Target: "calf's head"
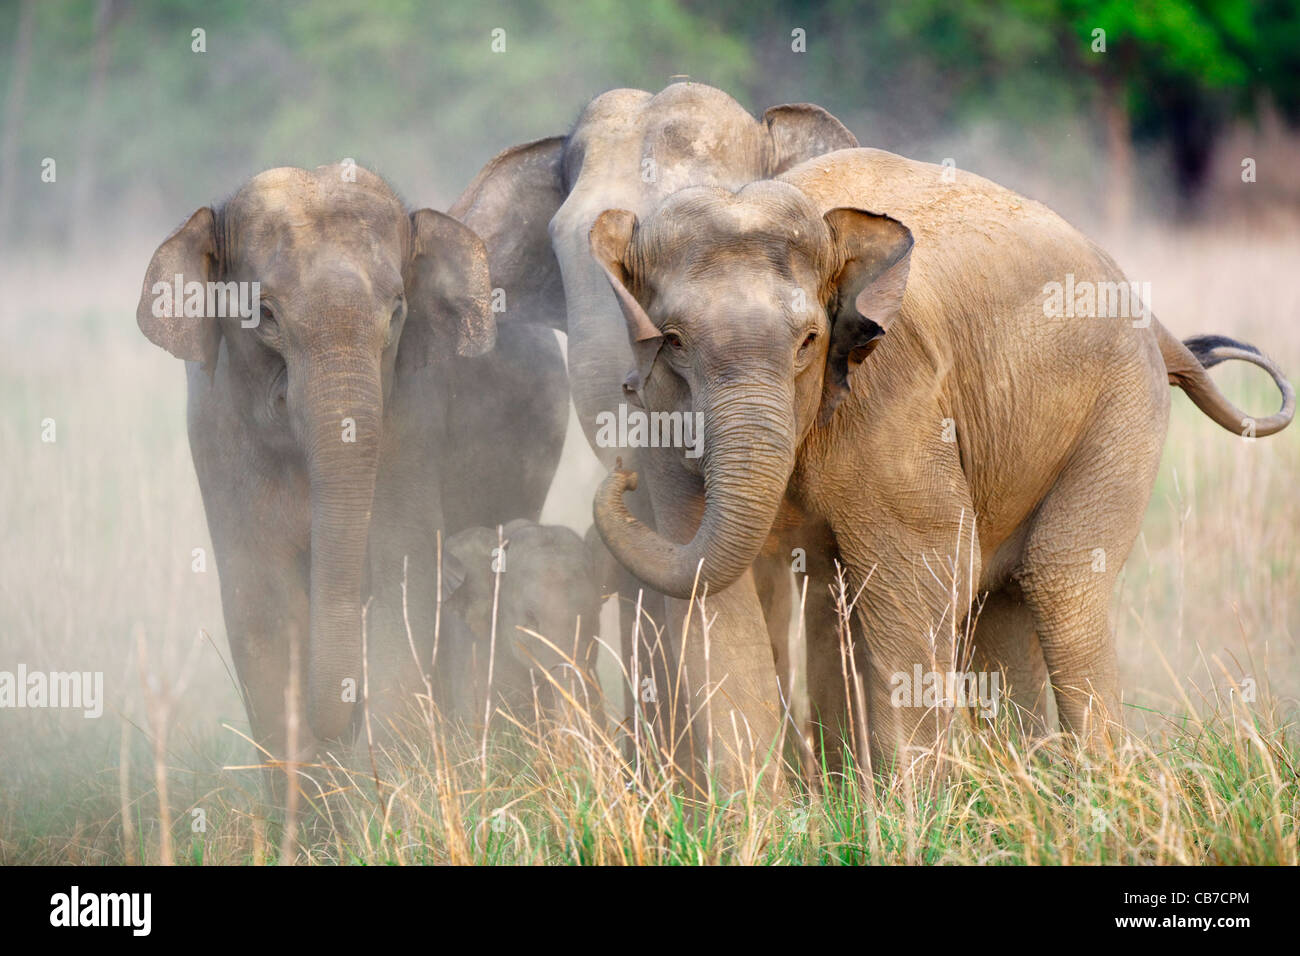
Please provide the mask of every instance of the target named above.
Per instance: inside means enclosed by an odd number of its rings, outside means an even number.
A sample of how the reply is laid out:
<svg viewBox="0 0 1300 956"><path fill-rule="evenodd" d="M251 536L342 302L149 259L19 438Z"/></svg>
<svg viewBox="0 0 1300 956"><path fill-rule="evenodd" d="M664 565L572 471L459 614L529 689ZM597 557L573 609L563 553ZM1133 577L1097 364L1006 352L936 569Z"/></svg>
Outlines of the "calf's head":
<svg viewBox="0 0 1300 956"><path fill-rule="evenodd" d="M583 670L593 667L602 597L596 561L587 543L569 528L539 524L520 519L503 526L500 539L496 528L475 527L464 530L447 539L443 562L445 619L455 617L465 628L455 631L468 646L448 649L457 662L451 666L457 684L451 695L459 711L465 712L466 705L482 707L495 606L496 654L493 689L504 697L528 700L533 682L529 671L543 669L558 681L573 667ZM547 679L534 682L543 690L550 685Z"/></svg>

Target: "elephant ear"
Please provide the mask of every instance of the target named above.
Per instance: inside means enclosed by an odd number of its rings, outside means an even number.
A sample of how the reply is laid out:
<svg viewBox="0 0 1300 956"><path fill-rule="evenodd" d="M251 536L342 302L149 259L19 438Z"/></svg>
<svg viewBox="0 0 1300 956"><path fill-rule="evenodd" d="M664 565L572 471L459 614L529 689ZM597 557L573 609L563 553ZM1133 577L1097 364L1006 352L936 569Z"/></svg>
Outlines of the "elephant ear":
<svg viewBox="0 0 1300 956"><path fill-rule="evenodd" d="M891 217L849 208L837 208L826 213L824 218L831 232L839 266L834 282L836 292L831 305L831 330L821 408L821 424L828 422L839 403L849 394L851 373L877 346L897 317L902 305L914 242L910 229Z"/></svg>
<svg viewBox="0 0 1300 956"><path fill-rule="evenodd" d="M648 378L663 341L662 335L630 290L632 276L626 264L630 247L637 228L637 219L634 213L620 209L611 209L603 212L597 217L590 231L589 240L592 255L604 271L623 313L634 358L634 367L623 384L624 393L641 405L640 392Z"/></svg>
<svg viewBox="0 0 1300 956"><path fill-rule="evenodd" d="M565 137L553 137L509 148L495 157L483 168L448 212L480 235L487 249L492 283L505 294L499 319L525 321L565 331L566 323L565 301L560 271L549 234L549 222L564 201L563 164Z"/></svg>
<svg viewBox="0 0 1300 956"><path fill-rule="evenodd" d="M496 327L490 304L490 286L487 256L483 242L471 229L449 216L426 208L411 213L411 250L404 277L409 312L398 349L398 365L408 371L424 367L441 353L446 354L449 340L454 334L456 354L467 357L482 355L495 345Z"/></svg>
<svg viewBox="0 0 1300 956"><path fill-rule="evenodd" d="M444 602L458 591L466 579L467 571L462 561L450 551L444 550L441 567L442 580L441 587L441 597Z"/></svg>
<svg viewBox="0 0 1300 956"><path fill-rule="evenodd" d="M822 108L813 104L802 103L782 105L770 108L764 114L763 120L768 130L771 143L771 156L768 169L768 177L776 177L803 161L835 150L859 147L857 139L839 120Z"/></svg>
<svg viewBox="0 0 1300 956"><path fill-rule="evenodd" d="M493 551L498 545L497 529L479 526L465 529L450 537L444 542L443 557L443 594L444 600L463 586L467 586L467 593L474 593L475 588L481 588L482 583L490 573Z"/></svg>
<svg viewBox="0 0 1300 956"><path fill-rule="evenodd" d="M178 358L201 363L209 373L214 369L220 338L220 326L215 316L185 314L184 300L174 301L176 277L181 275L181 287L190 282L206 283L215 279L219 270L214 211L204 206L192 214L187 221L170 234L156 250L147 268L137 307L137 323L144 335L152 342Z"/></svg>

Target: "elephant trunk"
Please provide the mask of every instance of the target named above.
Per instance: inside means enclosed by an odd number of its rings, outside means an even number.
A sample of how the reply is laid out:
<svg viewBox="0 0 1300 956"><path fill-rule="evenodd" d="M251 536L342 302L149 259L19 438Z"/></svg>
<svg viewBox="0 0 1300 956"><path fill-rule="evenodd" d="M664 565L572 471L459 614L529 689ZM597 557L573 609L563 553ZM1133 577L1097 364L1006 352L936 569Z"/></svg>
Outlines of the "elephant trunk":
<svg viewBox="0 0 1300 956"><path fill-rule="evenodd" d="M382 391L379 366L375 358L360 353L344 363L331 362L328 373L308 376L307 460L311 503L310 643L308 663L308 721L314 734L321 740L337 738L346 731L362 681L361 604L369 530L378 463L382 414ZM350 678L352 694L345 694Z"/></svg>
<svg viewBox="0 0 1300 956"><path fill-rule="evenodd" d="M706 583L713 594L731 585L751 566L771 529L794 464L793 400L788 386L781 384L725 385L706 398L703 465L706 506L699 528L689 544L670 542L631 515L623 501L623 493L636 487L636 475L617 469L601 484L592 511L600 534L615 557L644 583L669 596L686 599Z"/></svg>

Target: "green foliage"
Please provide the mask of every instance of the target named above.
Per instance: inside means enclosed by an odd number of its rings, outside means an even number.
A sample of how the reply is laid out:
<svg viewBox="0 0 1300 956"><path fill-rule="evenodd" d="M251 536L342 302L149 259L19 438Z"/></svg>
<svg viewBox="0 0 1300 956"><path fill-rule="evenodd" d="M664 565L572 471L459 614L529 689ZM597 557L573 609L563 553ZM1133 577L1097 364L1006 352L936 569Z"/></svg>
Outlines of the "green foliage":
<svg viewBox="0 0 1300 956"><path fill-rule="evenodd" d="M1099 84L1118 82L1131 105L1137 134L1158 139L1212 132L1222 117L1253 110L1265 92L1293 117L1300 115L1300 26L1293 0L1099 0L999 0L981 4L936 0L877 6L846 0L817 3L800 0L663 0L533 4L520 0L427 4L417 0L260 3L248 0L111 3L107 29L108 62L101 101L91 99L98 4L89 0L37 2L27 89L18 123L19 232L34 237L63 237L84 215L75 189L40 190L40 162L55 157L61 183L85 184L103 216L136 205L170 220L225 193L253 172L277 164L314 165L348 156L374 166L423 202L448 203L491 153L512 143L565 131L591 96L618 85L657 89L678 73L728 89L754 109L790 100L820 102L885 147L894 125L923 134L989 116L1020 125L1090 110ZM0 89L12 83L19 3L0 10ZM206 30L206 53L192 52L191 30ZM1095 28L1106 30L1107 52L1090 50ZM803 29L807 52L793 51L791 33ZM505 52L491 48L496 28L504 29Z"/></svg>
<svg viewBox="0 0 1300 956"><path fill-rule="evenodd" d="M268 5L240 0L216 4L185 0L115 7L108 28L109 59L102 106L89 109L96 6L86 0L53 0L38 4L19 146L20 182L37 184L41 159L55 157L61 184L93 176L95 201L103 208L114 209L145 195L175 219L194 206L222 195L261 168L282 164L315 165L348 156L373 166L425 202L448 203L490 154L515 142L568 130L582 105L603 89L620 86L662 87L674 73L689 73L725 88L741 84L751 64L744 46L672 0L656 0L628 7L613 1L538 6L522 2L429 4L409 0L377 6L364 0ZM24 230L58 235L78 213L71 208L72 190L46 190L24 187ZM12 4L0 17L0 34L14 36L19 8ZM12 75L13 46L4 42L0 84ZM191 30L205 30L206 52L193 52ZM505 51L492 51L493 29L504 29Z"/></svg>

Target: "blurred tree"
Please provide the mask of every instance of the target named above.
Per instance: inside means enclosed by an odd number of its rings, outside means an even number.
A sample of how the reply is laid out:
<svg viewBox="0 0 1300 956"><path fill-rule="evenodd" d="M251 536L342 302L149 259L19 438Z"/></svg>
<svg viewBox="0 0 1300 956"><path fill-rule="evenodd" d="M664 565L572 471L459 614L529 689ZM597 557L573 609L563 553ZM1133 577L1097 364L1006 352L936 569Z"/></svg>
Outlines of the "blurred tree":
<svg viewBox="0 0 1300 956"><path fill-rule="evenodd" d="M1077 86L1097 104L1109 171L1108 213L1114 223L1128 219L1134 188L1133 140L1167 141L1182 213L1194 211L1215 141L1229 117L1252 113L1262 91L1295 103L1298 84L1293 71L1295 47L1277 43L1287 30L1269 32L1271 26L1286 19L1281 8L1290 7L1290 40L1295 41L1294 5L1275 2L1262 6L1247 0L999 0L976 7L953 0L919 0L899 9L892 22L899 36L921 41L920 49L944 54L947 62L965 64L955 81L958 89L977 98L993 98L990 87L1009 78L1030 93L1063 83Z"/></svg>
<svg viewBox="0 0 1300 956"><path fill-rule="evenodd" d="M1262 0L1256 6L1254 12L1255 31L1258 38L1258 49L1250 64L1255 74L1254 85L1267 91L1291 123L1300 122L1300 11L1295 0Z"/></svg>
<svg viewBox="0 0 1300 956"><path fill-rule="evenodd" d="M35 0L23 0L14 32L11 66L5 102L4 122L0 130L0 249L4 249L13 241L12 224L18 167L18 148L21 135L27 83L30 66Z"/></svg>
<svg viewBox="0 0 1300 956"><path fill-rule="evenodd" d="M103 133L101 122L106 94L108 69L111 50L111 36L115 19L115 0L97 0L94 17L93 61L86 100L85 115L77 160L73 205L75 209L91 210L96 185L99 148ZM92 216L78 217L74 239L81 252L93 245L94 221Z"/></svg>
<svg viewBox="0 0 1300 956"><path fill-rule="evenodd" d="M1252 107L1253 99L1246 94L1249 78L1246 61L1259 44L1252 19L1252 0L1173 0L1126 3L1115 0L1061 0L1063 19L1075 30L1076 42L1065 42L1064 49L1094 77L1105 122L1109 163L1112 172L1111 219L1122 222L1128 219L1133 191L1131 145L1134 138L1168 141L1180 209L1185 214L1194 210L1216 139L1229 115ZM1105 30L1106 51L1095 51L1096 29Z"/></svg>
<svg viewBox="0 0 1300 956"><path fill-rule="evenodd" d="M260 3L255 0L150 0L24 0L21 19L16 5L0 4L0 88L7 90L0 142L6 177L53 156L71 189L3 190L15 217L47 241L74 234L88 204L104 219L120 208L167 210L174 217L225 192L260 169L285 163L312 166L349 156L376 169L424 203L447 205L491 153L519 141L566 131L589 98L614 86L661 88L678 72L730 89L744 81L751 63L745 44L674 0L537 4L524 0L432 4L418 0ZM38 109L22 110L24 86ZM193 43L196 29L204 30L204 50ZM504 31L494 50L494 30Z"/></svg>
<svg viewBox="0 0 1300 956"><path fill-rule="evenodd" d="M900 6L847 0L593 0L587 2L368 0L266 4L252 0L24 0L0 5L0 88L6 92L0 127L0 234L60 240L86 219L88 203L101 220L129 208L139 217L179 216L271 164L313 165L349 156L378 169L422 202L447 204L492 152L515 142L566 130L590 97L615 86L661 89L675 73L726 88L753 110L788 101L817 101L845 120L867 143L898 149L937 142L992 119L1002 151L1014 149L1015 138L1068 136L1075 116L1094 117L1109 174L1112 214L1120 219L1134 190L1133 142L1167 145L1185 211L1193 208L1219 130L1271 98L1292 122L1300 121L1300 23L1295 0L995 0L915 0ZM1086 170L1087 150L1059 150L1053 176L1066 181ZM45 156L58 159L61 189L24 187ZM1096 29L1105 30L1106 52L1092 50ZM206 51L194 49L194 30L205 30Z"/></svg>

